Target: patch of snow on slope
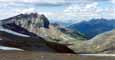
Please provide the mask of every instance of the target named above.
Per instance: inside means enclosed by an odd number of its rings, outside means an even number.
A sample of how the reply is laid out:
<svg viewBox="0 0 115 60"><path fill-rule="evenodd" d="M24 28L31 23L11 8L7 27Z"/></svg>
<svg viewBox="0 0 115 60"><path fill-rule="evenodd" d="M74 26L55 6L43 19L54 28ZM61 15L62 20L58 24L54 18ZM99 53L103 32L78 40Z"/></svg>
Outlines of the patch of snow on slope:
<svg viewBox="0 0 115 60"><path fill-rule="evenodd" d="M14 50L25 51L23 50L18 48L14 48L10 47L0 46L0 50Z"/></svg>
<svg viewBox="0 0 115 60"><path fill-rule="evenodd" d="M30 36L23 34L15 32L14 31L3 28L0 28L0 31L8 32L9 33L20 36L25 37L30 37Z"/></svg>
<svg viewBox="0 0 115 60"><path fill-rule="evenodd" d="M82 56L115 56L115 54L79 54Z"/></svg>

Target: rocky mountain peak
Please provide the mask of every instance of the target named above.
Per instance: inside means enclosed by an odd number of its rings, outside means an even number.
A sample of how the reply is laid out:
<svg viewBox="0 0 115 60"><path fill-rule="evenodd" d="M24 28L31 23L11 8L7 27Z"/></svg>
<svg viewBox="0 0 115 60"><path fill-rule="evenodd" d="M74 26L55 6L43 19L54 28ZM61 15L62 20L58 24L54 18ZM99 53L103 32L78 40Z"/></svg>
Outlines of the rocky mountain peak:
<svg viewBox="0 0 115 60"><path fill-rule="evenodd" d="M5 19L1 21L2 23L2 25L14 23L12 24L15 24L25 28L31 28L31 26L34 27L43 27L48 28L49 26L49 22L47 18L43 15L40 15L36 13L32 13L28 14L20 14L16 16Z"/></svg>
<svg viewBox="0 0 115 60"><path fill-rule="evenodd" d="M44 15L41 15L36 13L30 13L30 14L20 14L16 16L11 17L0 21L2 23L0 25L4 28L6 28L15 31L15 32L23 33L23 34L27 34L28 35L28 32L27 31L30 31L31 33L33 31L37 32L37 30L42 27L48 29L49 28L49 22L48 19ZM30 34L29 35L30 35Z"/></svg>

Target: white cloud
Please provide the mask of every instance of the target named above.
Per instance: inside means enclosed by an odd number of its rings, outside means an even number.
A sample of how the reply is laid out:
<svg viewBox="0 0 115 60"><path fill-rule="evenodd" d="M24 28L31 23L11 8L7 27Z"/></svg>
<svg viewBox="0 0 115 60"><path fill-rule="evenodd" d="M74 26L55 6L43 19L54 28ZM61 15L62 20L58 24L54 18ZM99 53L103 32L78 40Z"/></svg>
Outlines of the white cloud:
<svg viewBox="0 0 115 60"><path fill-rule="evenodd" d="M64 10L64 13L67 15L72 17L73 19L74 17L74 21L76 17L76 20L84 20L89 19L95 17L99 17L101 14L100 13L102 10L96 6L99 4L97 2L93 2L95 3L84 5L86 6L73 5L70 6Z"/></svg>
<svg viewBox="0 0 115 60"><path fill-rule="evenodd" d="M9 16L7 17L15 15L20 13L37 12L40 14L44 14L50 19L58 20L63 21L67 20L65 21L75 20L79 22L79 21L94 18L109 18L107 19L114 18L115 16L115 9L107 9L109 8L105 9L101 8L97 5L100 4L97 2L101 0L0 0L0 3L4 3L4 7L5 5L8 9L9 5L15 5L13 6L17 5L22 7L21 8L15 8L11 9L5 13L3 15L1 9L0 12L2 15L0 15L1 16L6 16L4 17ZM38 9L35 8L37 7L31 6L27 7L27 4L26 7L23 8L23 6L26 6L24 5L18 5L17 2L19 2L24 3L22 2L29 3L46 4L44 3L53 4L58 4L62 3L60 4L70 3L70 5L65 6L65 10L64 11L60 11L60 10L56 12L52 11L48 11L50 10L43 12L45 11L41 11ZM110 0L114 3L115 3L115 0ZM1 5L0 7L3 7L3 4L0 4ZM51 9L53 8L48 8ZM41 10L43 10L42 8Z"/></svg>
<svg viewBox="0 0 115 60"><path fill-rule="evenodd" d="M27 8L23 9L18 9L17 8L16 13L20 14L21 13L25 14L26 13L36 12L34 8Z"/></svg>
<svg viewBox="0 0 115 60"><path fill-rule="evenodd" d="M22 2L29 3L36 3L41 4L42 2L42 4L46 3L53 4L60 4L60 3L64 4L68 3L75 4L83 5L92 3L93 2L98 1L96 0L0 0L0 2L20 2L24 3Z"/></svg>
<svg viewBox="0 0 115 60"><path fill-rule="evenodd" d="M72 21L76 20L78 23L79 21L84 19L85 20L88 18L96 16L98 17L99 13L100 13L101 9L99 9L98 10L97 5L99 3L95 2L91 4L87 4L84 8L84 6L80 6L79 4L74 4L69 6L62 12L37 12L43 14L44 14L48 17L50 18L48 19L59 20L64 22L67 21ZM96 10L96 11L95 12L95 10Z"/></svg>
<svg viewBox="0 0 115 60"><path fill-rule="evenodd" d="M108 8L104 9L99 7L98 4L98 2L92 2L94 3L84 5L84 7L82 4L82 6L78 4L75 4L71 5L64 10L63 12L57 13L53 12L55 13L52 13L49 15L48 16L54 19L57 18L59 20L66 21L64 20L68 21L72 21L71 20L78 22L82 21L83 20L89 20L95 18L102 18L111 19L115 19L115 9L111 8L112 9Z"/></svg>
<svg viewBox="0 0 115 60"><path fill-rule="evenodd" d="M115 19L115 8L110 8L112 9L104 9L103 12L103 18L110 19Z"/></svg>
<svg viewBox="0 0 115 60"><path fill-rule="evenodd" d="M39 0L0 0L0 2L37 2L41 0Z"/></svg>
<svg viewBox="0 0 115 60"><path fill-rule="evenodd" d="M65 16L63 12L38 12L38 14L43 14L50 19L60 20L64 20Z"/></svg>
<svg viewBox="0 0 115 60"><path fill-rule="evenodd" d="M85 8L89 9L87 8L92 8L97 7L98 3L96 2L94 2L94 3L86 5L87 6Z"/></svg>
<svg viewBox="0 0 115 60"><path fill-rule="evenodd" d="M3 19L7 18L20 14L26 14L24 13L28 14L26 13L36 12L34 8L16 8L14 9L10 9L9 11L7 10L0 10L0 20ZM4 12L4 13L3 14L3 12Z"/></svg>
<svg viewBox="0 0 115 60"><path fill-rule="evenodd" d="M66 1L64 0L0 0L0 2L20 2L24 3L22 2L27 3L51 3L51 4L64 3Z"/></svg>
<svg viewBox="0 0 115 60"><path fill-rule="evenodd" d="M112 3L115 3L115 0L111 0Z"/></svg>

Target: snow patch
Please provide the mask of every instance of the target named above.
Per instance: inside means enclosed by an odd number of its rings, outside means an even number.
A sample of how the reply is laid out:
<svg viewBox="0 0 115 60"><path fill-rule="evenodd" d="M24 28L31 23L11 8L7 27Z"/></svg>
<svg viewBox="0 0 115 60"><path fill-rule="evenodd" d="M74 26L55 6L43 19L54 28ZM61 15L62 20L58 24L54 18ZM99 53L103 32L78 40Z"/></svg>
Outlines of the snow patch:
<svg viewBox="0 0 115 60"><path fill-rule="evenodd" d="M30 36L23 34L15 32L14 31L2 28L0 28L0 31L4 31L12 34L24 37L30 37Z"/></svg>
<svg viewBox="0 0 115 60"><path fill-rule="evenodd" d="M115 54L79 54L82 56L115 56Z"/></svg>
<svg viewBox="0 0 115 60"><path fill-rule="evenodd" d="M18 48L14 48L10 47L0 46L0 50L14 50L25 51L23 50Z"/></svg>

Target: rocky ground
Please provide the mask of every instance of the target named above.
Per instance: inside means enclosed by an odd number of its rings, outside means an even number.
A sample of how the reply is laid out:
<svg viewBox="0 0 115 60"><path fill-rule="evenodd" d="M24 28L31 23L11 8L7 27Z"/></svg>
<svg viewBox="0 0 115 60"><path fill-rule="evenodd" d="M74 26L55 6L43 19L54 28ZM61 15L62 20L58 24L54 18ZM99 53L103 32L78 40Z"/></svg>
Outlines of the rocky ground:
<svg viewBox="0 0 115 60"><path fill-rule="evenodd" d="M0 51L0 60L114 60L115 59L114 55L113 57L111 56L100 56L102 57L98 56L91 56L85 55L87 56L83 55L79 55L75 54L77 55L73 54L63 54L65 53L61 54L59 53L55 53L41 52L36 52L22 51L24 52L20 51Z"/></svg>

